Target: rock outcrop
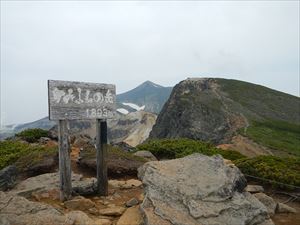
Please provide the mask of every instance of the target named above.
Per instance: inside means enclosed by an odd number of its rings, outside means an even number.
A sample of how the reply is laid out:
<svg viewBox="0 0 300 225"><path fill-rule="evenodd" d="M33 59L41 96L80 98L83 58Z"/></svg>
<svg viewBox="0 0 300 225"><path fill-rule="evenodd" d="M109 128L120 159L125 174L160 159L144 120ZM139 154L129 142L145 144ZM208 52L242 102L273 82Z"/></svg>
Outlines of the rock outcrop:
<svg viewBox="0 0 300 225"><path fill-rule="evenodd" d="M246 180L237 167L230 167L225 164L221 156L216 156L210 157L199 154L194 154L183 158L168 161L152 162L148 162L139 169L139 177L142 181L145 189L145 198L140 208L144 214L146 225L177 225L181 224L190 225L197 225L201 224L206 225L258 225L266 223L273 224L269 219L268 212L264 205L249 193L244 191L246 184Z"/></svg>
<svg viewBox="0 0 300 225"><path fill-rule="evenodd" d="M16 183L17 174L18 174L16 166L12 165L4 168L0 171L0 191L5 191L13 187Z"/></svg>
<svg viewBox="0 0 300 225"><path fill-rule="evenodd" d="M276 211L277 204L274 200L274 199L267 195L263 193L257 193L253 195L267 208L269 215L273 216L275 213L275 209Z"/></svg>
<svg viewBox="0 0 300 225"><path fill-rule="evenodd" d="M175 138L182 137L212 142L218 144L229 143L238 130L242 128L246 129L252 121L272 120L277 121L284 121L295 124L300 124L298 106L300 102L298 97L290 95L261 86L245 82L234 80L207 78L190 78L181 82L174 87L170 97L162 109L150 134L150 138Z"/></svg>
<svg viewBox="0 0 300 225"><path fill-rule="evenodd" d="M134 147L147 139L154 124L155 124L157 116L153 113L142 111L137 111L124 115L117 114L115 118L108 121L108 139L111 144L115 144L117 143L124 142L129 145ZM95 122L85 121L70 121L70 128L69 133L77 139L81 136L84 135L90 138L90 140L94 140L96 135L96 126ZM57 139L57 126L55 126L50 130L51 138Z"/></svg>

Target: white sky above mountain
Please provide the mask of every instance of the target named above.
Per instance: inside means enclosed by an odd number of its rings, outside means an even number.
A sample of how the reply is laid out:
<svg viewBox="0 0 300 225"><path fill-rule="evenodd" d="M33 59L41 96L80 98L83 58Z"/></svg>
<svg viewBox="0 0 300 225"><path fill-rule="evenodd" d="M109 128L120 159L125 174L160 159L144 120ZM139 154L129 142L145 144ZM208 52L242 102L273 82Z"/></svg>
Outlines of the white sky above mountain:
<svg viewBox="0 0 300 225"><path fill-rule="evenodd" d="M259 84L295 95L299 95L299 1L265 1L261 2L251 1L212 1L186 2L182 1L170 2L149 1L145 2L113 1L75 1L53 2L35 1L1 1L1 124L21 123L33 121L47 115L47 79L70 80L116 84L118 94L130 90L146 80L150 80L160 85L171 86L188 77L222 77L243 80Z"/></svg>

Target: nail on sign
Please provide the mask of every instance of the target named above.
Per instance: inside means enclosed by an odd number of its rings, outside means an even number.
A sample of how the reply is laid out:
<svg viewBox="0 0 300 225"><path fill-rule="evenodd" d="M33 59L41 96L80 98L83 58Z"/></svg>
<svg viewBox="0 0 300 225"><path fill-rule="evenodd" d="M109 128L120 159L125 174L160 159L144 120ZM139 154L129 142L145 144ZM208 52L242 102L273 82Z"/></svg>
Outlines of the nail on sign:
<svg viewBox="0 0 300 225"><path fill-rule="evenodd" d="M116 111L116 92L115 85L109 84L88 83L82 82L59 81L55 80L48 80L48 93L49 115L49 120L80 119L103 119L114 118Z"/></svg>

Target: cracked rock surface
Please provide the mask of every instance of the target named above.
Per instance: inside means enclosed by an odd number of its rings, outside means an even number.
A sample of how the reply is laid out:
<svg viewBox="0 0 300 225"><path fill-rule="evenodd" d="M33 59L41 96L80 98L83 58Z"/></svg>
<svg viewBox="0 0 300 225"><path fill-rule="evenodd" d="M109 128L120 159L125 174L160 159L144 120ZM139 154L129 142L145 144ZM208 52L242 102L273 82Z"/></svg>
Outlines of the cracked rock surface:
<svg viewBox="0 0 300 225"><path fill-rule="evenodd" d="M141 209L144 215L146 225L158 225L156 224L168 225L261 225L266 223L273 224L269 219L268 212L264 205L249 193L244 191L247 184L244 177L237 167L230 167L225 164L221 156L216 156L210 157L200 154L194 154L183 158L168 161L150 162L147 163L139 169L139 177L143 183L145 191L145 198L141 206Z"/></svg>

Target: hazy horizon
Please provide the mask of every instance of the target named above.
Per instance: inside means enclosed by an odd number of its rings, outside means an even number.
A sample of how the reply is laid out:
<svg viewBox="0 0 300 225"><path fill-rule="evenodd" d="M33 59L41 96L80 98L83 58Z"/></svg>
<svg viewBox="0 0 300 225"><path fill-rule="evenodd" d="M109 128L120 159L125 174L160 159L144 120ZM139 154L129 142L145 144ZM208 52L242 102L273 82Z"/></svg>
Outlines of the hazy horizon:
<svg viewBox="0 0 300 225"><path fill-rule="evenodd" d="M83 2L1 1L1 125L31 122L47 116L48 112L47 91L47 80L52 79L116 84L118 94L132 89L147 80L163 86L173 86L188 77L216 77L241 80L264 86L299 97L299 1L283 2L276 1L252 2L203 2L136 2L107 2L97 1Z"/></svg>

